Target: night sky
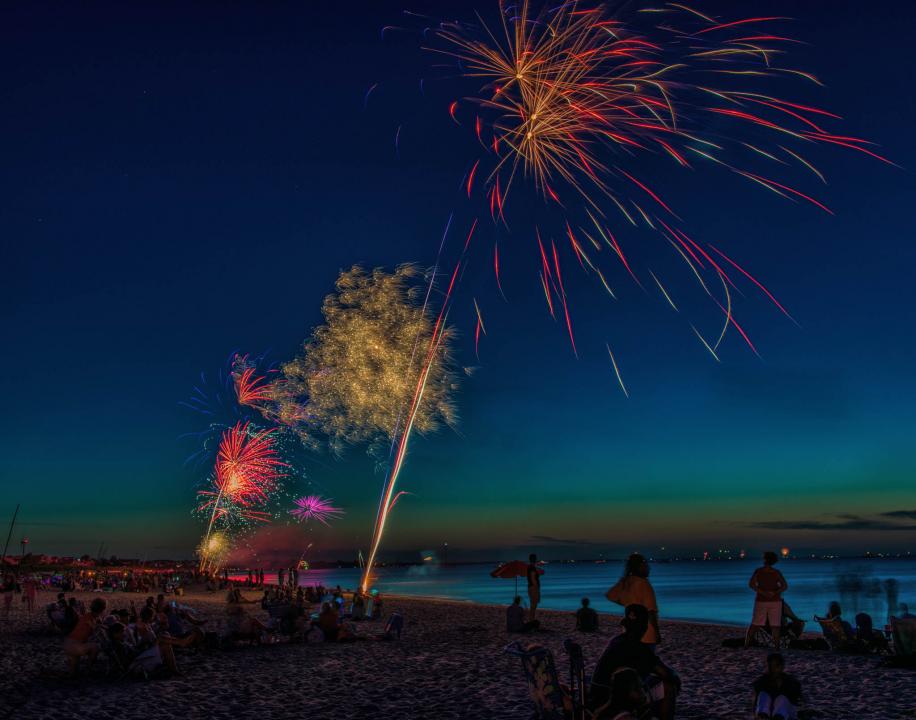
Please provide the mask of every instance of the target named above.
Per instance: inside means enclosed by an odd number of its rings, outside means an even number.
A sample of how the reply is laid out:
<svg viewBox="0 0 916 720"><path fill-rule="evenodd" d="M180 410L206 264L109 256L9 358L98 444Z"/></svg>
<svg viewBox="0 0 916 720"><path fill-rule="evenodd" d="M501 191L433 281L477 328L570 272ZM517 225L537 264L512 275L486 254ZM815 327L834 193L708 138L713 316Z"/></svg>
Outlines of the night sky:
<svg viewBox="0 0 916 720"><path fill-rule="evenodd" d="M447 253L460 243L473 214L457 186L476 154L472 132L454 125L446 110L461 84L421 79L431 61L413 34L379 32L382 25L403 23L403 3L6 3L0 27L2 182L0 311L4 352L0 516L4 524L19 501L22 527L36 553L95 553L101 543L118 556L188 557L201 534L200 523L190 513L204 470L185 463L206 420L182 406L203 372L213 378L234 350L288 359L320 319L320 305L342 267L433 263L446 219L456 213ZM720 319L704 305L675 315L660 298L615 275L616 303L566 258L570 307L581 357L573 357L564 325L549 318L539 283L530 227L519 220L506 232L484 221L453 311L460 365L476 368L459 393L460 427L413 442L400 487L413 493L398 504L384 549L407 559L447 541L457 557L487 557L513 546L537 547L554 558L666 546L673 553L744 547L853 552L916 549L916 402L916 356L913 218L916 110L912 36L916 11L905 2L766 2L765 14L793 16L793 65L816 73L828 87L789 82L786 94L843 115L842 131L875 139L899 169L841 149L814 148L808 153L830 181L824 188L800 167L794 179L837 211L833 217L707 167L685 172L669 162L641 167L695 235L719 246L761 278L798 320L795 326L747 283L735 309L762 357L731 332L716 364L693 335L688 320L714 335ZM305 457L298 469L348 512L332 529L311 531L319 555L349 557L366 545L382 479L361 447L338 459L320 453ZM665 272L675 296L693 292L686 269L646 234L627 238L642 267ZM411 5L443 17L493 11L493 2ZM472 297L480 303L488 333L474 358ZM504 302L491 273L492 245L499 232ZM700 1L703 11L734 17L759 10ZM624 398L608 361L605 342L613 348L631 397ZM297 544L294 531L280 529L275 542Z"/></svg>

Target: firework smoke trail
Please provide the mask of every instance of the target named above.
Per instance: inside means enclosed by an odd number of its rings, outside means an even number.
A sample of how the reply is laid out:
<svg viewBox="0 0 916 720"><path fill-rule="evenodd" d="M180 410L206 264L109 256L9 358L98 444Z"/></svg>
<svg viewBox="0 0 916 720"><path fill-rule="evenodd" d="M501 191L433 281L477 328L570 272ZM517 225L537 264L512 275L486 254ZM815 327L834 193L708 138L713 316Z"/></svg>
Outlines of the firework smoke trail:
<svg viewBox="0 0 916 720"><path fill-rule="evenodd" d="M326 499L320 496L312 495L298 498L295 502L296 507L289 512L301 521L316 520L326 526L330 526L328 520L336 519L342 516L344 512L341 508L335 507L330 499Z"/></svg>
<svg viewBox="0 0 916 720"><path fill-rule="evenodd" d="M395 494L396 485L405 457L410 436L436 356L439 351L444 335L449 304L463 261L464 252L453 273L431 336L424 361L421 366L416 388L407 415L404 429L399 438L395 455L379 507L369 554L364 569L361 585L362 591L367 591L378 550L383 536L389 514L400 494ZM468 246L466 242L465 252Z"/></svg>
<svg viewBox="0 0 916 720"><path fill-rule="evenodd" d="M253 520L265 520L265 514L258 510L276 488L278 480L285 474L279 469L287 466L280 459L275 446L274 430L250 431L249 423L240 423L223 433L215 466L213 481L215 490L202 490L198 494L202 501L198 509L211 511L202 547L207 548L217 519L233 513L243 518ZM201 556L201 570L207 563L207 556Z"/></svg>

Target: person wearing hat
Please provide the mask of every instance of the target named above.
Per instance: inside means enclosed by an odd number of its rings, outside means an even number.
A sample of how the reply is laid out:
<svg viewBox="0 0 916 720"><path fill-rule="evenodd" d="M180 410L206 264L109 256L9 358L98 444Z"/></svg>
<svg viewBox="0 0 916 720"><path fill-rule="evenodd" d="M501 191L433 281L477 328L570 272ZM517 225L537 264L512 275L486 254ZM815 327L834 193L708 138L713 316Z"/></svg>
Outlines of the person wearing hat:
<svg viewBox="0 0 916 720"><path fill-rule="evenodd" d="M615 673L624 668L632 668L641 678L654 714L660 720L674 720L676 696L680 688L680 680L675 671L663 663L654 652L652 646L642 641L648 627L650 618L648 609L644 605L632 604L626 607L621 625L625 630L610 641L597 663L592 678L590 693L590 707L595 711L602 709L612 700L611 695Z"/></svg>

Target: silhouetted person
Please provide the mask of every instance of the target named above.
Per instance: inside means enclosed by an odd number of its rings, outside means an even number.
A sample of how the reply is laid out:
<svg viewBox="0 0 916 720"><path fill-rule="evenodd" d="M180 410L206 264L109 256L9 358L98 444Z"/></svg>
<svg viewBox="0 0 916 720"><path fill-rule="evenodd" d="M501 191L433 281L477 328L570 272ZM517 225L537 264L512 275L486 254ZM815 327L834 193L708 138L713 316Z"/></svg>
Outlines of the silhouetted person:
<svg viewBox="0 0 916 720"><path fill-rule="evenodd" d="M615 675L621 668L631 668L639 675L653 708L655 716L663 720L673 720L675 713L676 696L680 688L680 681L676 673L661 661L653 651L652 646L642 641L649 626L649 611L643 606L634 604L626 607L622 625L625 631L612 639L597 662L592 678L590 704L593 710L603 707L609 701Z"/></svg>
<svg viewBox="0 0 916 720"><path fill-rule="evenodd" d="M527 583L527 589L530 607L529 614L529 621L535 621L536 609L540 601L540 577L543 572L537 565L537 555L533 553L529 555L529 564L526 571Z"/></svg>
<svg viewBox="0 0 916 720"><path fill-rule="evenodd" d="M536 628L539 624L537 620L526 622L524 610L521 606L521 596L515 596L512 604L507 608L506 615L506 624L507 632L512 633L524 633Z"/></svg>
<svg viewBox="0 0 916 720"><path fill-rule="evenodd" d="M576 630L584 632L593 632L598 630L598 616L595 610L591 608L589 598L582 598L581 602L581 606L576 613Z"/></svg>
<svg viewBox="0 0 916 720"><path fill-rule="evenodd" d="M784 660L782 655L778 653L771 653L767 658L767 671L753 683L753 688L756 694L755 707L756 717L762 719L795 720L797 716L796 709L801 700L801 683L794 677L784 672Z"/></svg>
<svg viewBox="0 0 916 720"><path fill-rule="evenodd" d="M624 574L621 578L606 594L607 599L624 607L635 604L645 607L649 613L649 627L644 638L643 642L653 646L661 642L661 635L658 622L658 608L654 590L648 579L650 572L650 567L645 557L638 553L632 553L625 563Z"/></svg>
<svg viewBox="0 0 916 720"><path fill-rule="evenodd" d="M763 556L764 565L755 570L749 582L749 586L756 594L752 622L747 631L745 641L745 647L749 647L757 630L761 630L769 626L775 646L779 647L783 608L782 595L788 586L781 572L773 567L779 561L776 553L767 551Z"/></svg>

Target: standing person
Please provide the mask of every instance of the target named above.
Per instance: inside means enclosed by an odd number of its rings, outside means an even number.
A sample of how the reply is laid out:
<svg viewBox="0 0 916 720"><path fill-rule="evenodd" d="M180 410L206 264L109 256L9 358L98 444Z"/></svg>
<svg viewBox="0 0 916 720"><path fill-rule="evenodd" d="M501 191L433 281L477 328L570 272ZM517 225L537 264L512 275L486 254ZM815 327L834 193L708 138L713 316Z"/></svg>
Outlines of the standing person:
<svg viewBox="0 0 916 720"><path fill-rule="evenodd" d="M281 567L278 571L278 587L282 588L284 585L285 573L285 569Z"/></svg>
<svg viewBox="0 0 916 720"><path fill-rule="evenodd" d="M779 648L780 632L782 621L782 595L788 587L787 583L781 572L773 567L779 561L776 553L768 551L763 554L763 565L755 570L749 582L749 587L756 592L752 622L747 631L745 642L745 647L749 647L757 630L763 630L768 624L775 646Z"/></svg>
<svg viewBox="0 0 916 720"><path fill-rule="evenodd" d="M264 570L262 566L259 571L259 584L262 589L263 589L265 580L264 579Z"/></svg>
<svg viewBox="0 0 916 720"><path fill-rule="evenodd" d="M648 579L650 572L650 567L645 557L638 553L632 553L626 561L623 576L606 594L608 600L624 607L635 604L645 607L649 614L649 626L641 641L653 647L661 643L661 635L659 625L659 613L654 589Z"/></svg>
<svg viewBox="0 0 916 720"><path fill-rule="evenodd" d="M529 564L526 571L527 585L527 590L530 604L529 615L529 622L535 622L536 609L540 601L540 594L541 576L544 570L538 567L536 554L533 553L529 555Z"/></svg>
<svg viewBox="0 0 916 720"><path fill-rule="evenodd" d="M288 573L288 577L289 585L292 586L294 585L294 576L295 572L296 572L294 567L290 567Z"/></svg>
<svg viewBox="0 0 916 720"><path fill-rule="evenodd" d="M22 599L26 606L29 615L32 615L37 597L37 581L32 577L26 579L22 586Z"/></svg>
<svg viewBox="0 0 916 720"><path fill-rule="evenodd" d="M293 571L293 586L296 587L298 586L299 578L299 571L298 566L294 566Z"/></svg>
<svg viewBox="0 0 916 720"><path fill-rule="evenodd" d="M16 590L16 581L13 575L7 574L0 585L0 592L3 596L3 617L5 621L9 618L14 593Z"/></svg>

